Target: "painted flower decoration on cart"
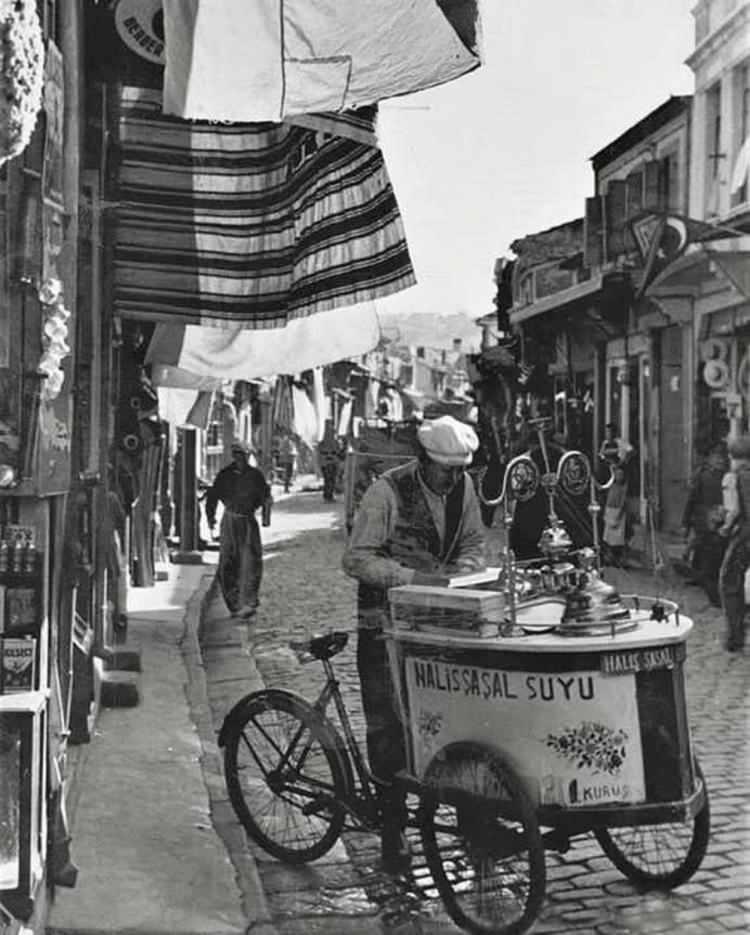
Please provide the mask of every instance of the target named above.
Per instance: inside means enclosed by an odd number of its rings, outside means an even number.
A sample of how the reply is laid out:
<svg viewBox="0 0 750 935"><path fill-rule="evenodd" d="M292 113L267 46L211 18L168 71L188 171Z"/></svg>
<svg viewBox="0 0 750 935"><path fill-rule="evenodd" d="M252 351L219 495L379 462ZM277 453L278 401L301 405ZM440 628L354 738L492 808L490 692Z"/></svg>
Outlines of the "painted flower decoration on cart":
<svg viewBox="0 0 750 935"><path fill-rule="evenodd" d="M548 734L546 745L551 748L561 757L575 764L577 768L591 768L596 773L604 772L617 777L626 758L626 743L629 735L625 730L612 728L596 722L585 721L576 727L566 727L561 734Z"/></svg>
<svg viewBox="0 0 750 935"><path fill-rule="evenodd" d="M443 714L424 710L420 710L418 722L418 731L424 743L429 744L440 732L442 728Z"/></svg>

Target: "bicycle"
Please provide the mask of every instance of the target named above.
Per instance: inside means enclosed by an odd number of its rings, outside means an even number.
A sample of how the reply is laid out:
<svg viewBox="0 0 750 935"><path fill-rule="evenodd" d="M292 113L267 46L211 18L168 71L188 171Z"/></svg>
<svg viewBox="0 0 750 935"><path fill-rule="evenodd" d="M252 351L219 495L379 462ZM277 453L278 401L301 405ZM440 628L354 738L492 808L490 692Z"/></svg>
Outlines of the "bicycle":
<svg viewBox="0 0 750 935"><path fill-rule="evenodd" d="M225 779L232 806L250 837L273 857L294 865L319 859L333 847L343 830L379 831L383 822L377 792L383 784L370 772L353 731L330 659L346 647L349 633L337 631L289 645L303 662L320 660L327 680L314 703L285 689L266 689L244 696L226 716L217 741L224 752ZM533 921L543 901L545 885L544 848L532 805L517 778L498 751L472 742L449 747L421 783L405 774L397 778L407 792L418 796L419 804L409 824L420 829L425 857L434 885L453 920L472 932L522 933ZM344 736L326 715L332 701Z"/></svg>

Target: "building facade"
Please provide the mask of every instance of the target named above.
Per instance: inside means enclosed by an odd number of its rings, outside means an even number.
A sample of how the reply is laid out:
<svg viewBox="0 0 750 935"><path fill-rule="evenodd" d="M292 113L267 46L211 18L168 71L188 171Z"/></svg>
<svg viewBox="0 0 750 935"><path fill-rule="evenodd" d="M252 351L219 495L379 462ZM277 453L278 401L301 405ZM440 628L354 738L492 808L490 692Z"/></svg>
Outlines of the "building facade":
<svg viewBox="0 0 750 935"><path fill-rule="evenodd" d="M666 267L648 289L649 297L662 313L689 323L691 332L685 370L692 406L693 438L687 455L695 461L711 440L747 431L750 426L750 183L747 176L750 154L750 3L745 0L703 0L695 7L695 49L686 61L696 76L691 141L689 217L709 223L726 233L721 239L689 245L682 255Z"/></svg>
<svg viewBox="0 0 750 935"><path fill-rule="evenodd" d="M688 211L691 114L690 97L672 97L591 157L595 193L586 200L584 217L517 240L510 246L516 255L509 320L520 341L517 353L522 380L516 395L537 398L537 409L553 417L555 434L568 446L581 448L596 460L605 424L614 423L618 435L632 445L636 452L630 486L633 511L644 524L651 515L662 527L678 525L688 468L683 456L672 456L691 442L691 407L683 391L683 367L690 356L691 328L689 315L671 318L649 300L645 288L653 270L652 237L662 217L686 217Z"/></svg>

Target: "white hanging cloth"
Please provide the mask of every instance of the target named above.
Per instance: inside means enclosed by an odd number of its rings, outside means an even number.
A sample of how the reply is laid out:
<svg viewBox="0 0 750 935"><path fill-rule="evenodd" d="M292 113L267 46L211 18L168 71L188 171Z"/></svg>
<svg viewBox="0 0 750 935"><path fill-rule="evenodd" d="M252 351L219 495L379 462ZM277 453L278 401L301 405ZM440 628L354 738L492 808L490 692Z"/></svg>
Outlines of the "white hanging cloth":
<svg viewBox="0 0 750 935"><path fill-rule="evenodd" d="M165 41L164 112L185 118L250 122L280 122L287 116L354 108L454 80L480 65L478 0L343 0L337 3L289 0L163 0Z"/></svg>

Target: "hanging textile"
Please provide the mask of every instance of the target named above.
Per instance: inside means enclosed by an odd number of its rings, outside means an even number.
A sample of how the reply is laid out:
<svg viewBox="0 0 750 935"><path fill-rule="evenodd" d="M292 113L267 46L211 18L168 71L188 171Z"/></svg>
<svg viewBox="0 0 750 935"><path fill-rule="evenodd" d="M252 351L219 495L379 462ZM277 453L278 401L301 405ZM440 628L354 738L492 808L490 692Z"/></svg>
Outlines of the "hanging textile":
<svg viewBox="0 0 750 935"><path fill-rule="evenodd" d="M294 417L291 382L290 378L286 376L281 376L276 381L274 388L272 407L272 423L274 431L282 431L285 435L293 429Z"/></svg>
<svg viewBox="0 0 750 935"><path fill-rule="evenodd" d="M339 111L451 81L479 66L478 35L479 27L478 0L377 0L348 0L338 3L311 3L307 0L222 0L164 0L165 56L164 111L188 118L242 121L281 121L285 116L321 111Z"/></svg>
<svg viewBox="0 0 750 935"><path fill-rule="evenodd" d="M194 390L159 386L157 389L159 418L165 420L173 426L181 426L187 423L188 416L198 397L198 392Z"/></svg>
<svg viewBox="0 0 750 935"><path fill-rule="evenodd" d="M206 430L209 424L213 403L214 396L213 392L206 392L204 391L199 393L194 403L187 416L187 424L191 425L202 430Z"/></svg>
<svg viewBox="0 0 750 935"><path fill-rule="evenodd" d="M292 386L292 393L294 416L294 433L312 450L318 440L318 422L316 410L305 390L297 386Z"/></svg>
<svg viewBox="0 0 750 935"><path fill-rule="evenodd" d="M294 319L386 296L413 285L415 281L399 210L376 139L374 109L300 118L301 123L219 125L180 120L162 115L160 94L147 88L121 87L115 124L116 208L114 215L114 310L124 317L197 324L227 322L250 329L281 328Z"/></svg>
<svg viewBox="0 0 750 935"><path fill-rule="evenodd" d="M232 461L231 444L239 438L238 428L239 429L237 412L233 402L228 399L224 399L221 407L222 455L222 462L226 464Z"/></svg>
<svg viewBox="0 0 750 935"><path fill-rule="evenodd" d="M337 433L339 437L344 437L348 436L350 427L352 420L353 402L350 398L343 405L340 413Z"/></svg>
<svg viewBox="0 0 750 935"><path fill-rule="evenodd" d="M325 391L323 372L322 367L318 367L313 370L313 377L312 400L316 415L317 421L317 441L321 441L325 433L326 423L330 416L330 400Z"/></svg>
<svg viewBox="0 0 750 935"><path fill-rule="evenodd" d="M374 304L366 303L357 307L337 309L320 313L312 317L294 320L282 329L251 331L239 325L225 323L220 326L210 327L157 324L147 352L147 361L152 364L152 379L156 385L194 385L190 382L192 374L197 388L205 386L204 381L220 373L224 379L249 380L281 374L300 373L312 368L367 353L377 345L381 334Z"/></svg>

